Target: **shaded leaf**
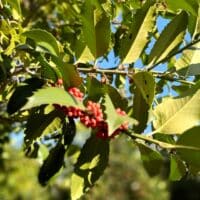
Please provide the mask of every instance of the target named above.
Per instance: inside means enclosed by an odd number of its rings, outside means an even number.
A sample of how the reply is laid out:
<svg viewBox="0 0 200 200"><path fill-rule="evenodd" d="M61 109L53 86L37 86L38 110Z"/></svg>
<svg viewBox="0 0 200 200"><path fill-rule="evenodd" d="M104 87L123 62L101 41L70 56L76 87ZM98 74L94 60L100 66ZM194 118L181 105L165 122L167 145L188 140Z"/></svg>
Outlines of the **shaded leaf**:
<svg viewBox="0 0 200 200"><path fill-rule="evenodd" d="M41 68L41 76L46 79L50 79L54 82L56 82L58 78L58 76L55 69L52 68L52 67L43 56L40 56L36 59L40 62Z"/></svg>
<svg viewBox="0 0 200 200"><path fill-rule="evenodd" d="M200 148L200 127L198 126L196 127L194 127L184 132L180 137L177 142L178 145L182 145L195 147ZM184 160L190 165L195 168L196 168L197 171L200 171L200 151L199 149L195 150L187 149L177 149L178 152L183 160Z"/></svg>
<svg viewBox="0 0 200 200"><path fill-rule="evenodd" d="M24 32L22 35L28 38L31 38L36 44L37 45L42 48L42 50L55 56L58 56L59 52L59 48L56 40L54 36L50 33L45 30L39 29L32 29L32 30Z"/></svg>
<svg viewBox="0 0 200 200"><path fill-rule="evenodd" d="M74 119L70 117L68 117L69 121L66 125L63 126L64 143L64 145L70 145L72 142L75 136L76 132L76 127Z"/></svg>
<svg viewBox="0 0 200 200"><path fill-rule="evenodd" d="M163 163L163 158L159 152L152 149L146 145L141 143L137 143L137 145L139 148L141 155L141 157L144 167L147 171L150 176L154 176L158 174L161 170Z"/></svg>
<svg viewBox="0 0 200 200"><path fill-rule="evenodd" d="M91 187L92 187L102 174L106 167L108 163L109 155L109 141L107 140L103 140L96 137L95 134L91 134L93 135L88 139L83 147L79 156L77 162L74 167L74 172L71 179L71 196L72 200L74 200L78 199Z"/></svg>
<svg viewBox="0 0 200 200"><path fill-rule="evenodd" d="M133 103L133 112L132 117L138 121L138 125L134 125L133 128L134 132L138 133L142 133L145 129L147 125L149 113L149 106L146 102L140 90L136 87L133 92L134 96Z"/></svg>
<svg viewBox="0 0 200 200"><path fill-rule="evenodd" d="M200 97L200 93L199 84L197 84L197 85L190 89L183 95L179 97L175 98L167 98L163 100L163 102L158 105L154 110L154 114L155 118L153 122L153 125L156 130L155 132L170 134L181 134L186 130L198 124L200 119L200 105L199 101Z"/></svg>
<svg viewBox="0 0 200 200"><path fill-rule="evenodd" d="M59 143L49 152L49 153L48 157L46 159L40 169L38 176L39 183L44 186L48 183L46 182L59 171L63 164L64 160L65 149L63 144Z"/></svg>
<svg viewBox="0 0 200 200"><path fill-rule="evenodd" d="M25 138L24 138L26 145L30 145L32 142L34 140L39 137L43 134L47 133L48 134L52 133L55 131L57 131L62 128L62 120L65 116L60 111L56 110L49 109L48 105L47 107L41 107L31 114L28 119L26 126L25 132Z"/></svg>
<svg viewBox="0 0 200 200"><path fill-rule="evenodd" d="M58 56L60 57L52 57L52 61L55 65L55 68L58 69L62 77L64 84L65 88L74 87L79 87L82 82L82 78L79 75L74 65L68 63L63 61L64 60L63 56Z"/></svg>
<svg viewBox="0 0 200 200"><path fill-rule="evenodd" d="M191 1L185 0L175 0L177 1L171 0L166 0L166 1L168 8L176 12L177 10L182 9L189 12L193 15L197 15L198 8L199 4L198 6L198 0L189 0Z"/></svg>
<svg viewBox="0 0 200 200"><path fill-rule="evenodd" d="M169 179L172 181L178 181L184 176L186 172L186 168L182 161L175 155L171 155L170 160L170 172Z"/></svg>
<svg viewBox="0 0 200 200"><path fill-rule="evenodd" d="M183 11L172 20L165 28L160 35L160 36L154 45L150 53L149 58L149 66L150 66L155 63L158 62L166 57L170 53L182 42L185 32L187 25L188 18L187 13Z"/></svg>
<svg viewBox="0 0 200 200"><path fill-rule="evenodd" d="M28 79L25 81L25 85L20 86L16 88L16 89L10 98L8 102L7 108L7 112L10 114L12 114L18 111L25 105L28 100L28 96L29 98L33 93L36 90L42 87L44 83L45 82L41 79L35 78L30 78L32 79Z"/></svg>

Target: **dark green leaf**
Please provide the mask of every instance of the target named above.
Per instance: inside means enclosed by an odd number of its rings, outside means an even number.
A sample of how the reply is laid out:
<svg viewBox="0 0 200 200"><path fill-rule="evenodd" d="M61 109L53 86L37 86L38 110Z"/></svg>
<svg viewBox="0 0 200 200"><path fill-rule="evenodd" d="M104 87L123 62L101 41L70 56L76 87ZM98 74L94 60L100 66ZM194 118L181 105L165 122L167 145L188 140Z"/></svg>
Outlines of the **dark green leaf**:
<svg viewBox="0 0 200 200"><path fill-rule="evenodd" d="M25 105L28 100L28 96L29 98L33 93L36 90L42 87L44 83L45 82L41 79L35 78L30 78L32 79L28 79L24 82L27 84L17 87L16 89L10 98L7 107L7 112L10 114L12 114L18 111Z"/></svg>
<svg viewBox="0 0 200 200"><path fill-rule="evenodd" d="M66 145L70 145L72 142L75 136L76 132L76 126L74 120L74 119L69 117L68 120L69 118L69 122L64 126L63 127L64 143Z"/></svg>
<svg viewBox="0 0 200 200"><path fill-rule="evenodd" d="M133 112L132 117L138 121L138 125L134 125L133 128L133 130L137 133L142 133L145 129L147 125L149 113L149 106L146 102L140 90L136 87L133 92L134 96L133 103Z"/></svg>
<svg viewBox="0 0 200 200"><path fill-rule="evenodd" d="M144 167L147 171L150 176L154 176L160 173L161 169L163 165L163 158L159 152L154 150L146 145L141 143L137 143L138 146L141 154L141 158L143 162Z"/></svg>
<svg viewBox="0 0 200 200"><path fill-rule="evenodd" d="M72 200L75 200L79 198L91 187L92 187L102 174L106 167L108 163L109 155L109 141L107 140L103 140L96 137L95 134L91 134L93 135L88 139L83 147L79 156L77 162L74 167L74 172L72 176L71 185L71 194Z"/></svg>
<svg viewBox="0 0 200 200"><path fill-rule="evenodd" d="M26 145L30 145L32 142L32 141L41 136L41 135L46 133L49 134L54 132L57 131L62 128L62 121L64 117L65 117L61 111L49 109L49 106L45 107L44 106L39 108L29 116L26 127L25 132L25 138L24 138Z"/></svg>
<svg viewBox="0 0 200 200"><path fill-rule="evenodd" d="M64 162L64 158L65 150L64 145L60 143L59 143L50 151L48 156L41 167L38 175L38 179L41 185L45 186L50 178L56 174L60 169L62 166Z"/></svg>

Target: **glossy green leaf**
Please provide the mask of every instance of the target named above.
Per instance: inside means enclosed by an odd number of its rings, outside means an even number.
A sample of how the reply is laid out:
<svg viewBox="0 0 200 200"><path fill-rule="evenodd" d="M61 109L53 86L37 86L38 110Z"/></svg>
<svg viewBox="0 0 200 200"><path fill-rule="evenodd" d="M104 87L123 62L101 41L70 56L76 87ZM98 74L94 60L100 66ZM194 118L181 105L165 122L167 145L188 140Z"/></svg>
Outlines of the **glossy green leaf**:
<svg viewBox="0 0 200 200"><path fill-rule="evenodd" d="M177 142L178 145L192 146L195 147L200 148L200 127L198 126L196 127L194 127L184 132L180 137ZM197 171L200 171L200 151L199 149L195 150L187 149L177 149L178 152L183 160L184 160L190 165L195 168L196 168Z"/></svg>
<svg viewBox="0 0 200 200"><path fill-rule="evenodd" d="M65 106L72 106L82 108L84 108L81 102L76 101L74 97L72 97L69 93L64 90L60 88L48 87L49 88L45 88L37 90L32 96L28 98L28 101L22 109L29 109L38 106L46 104L57 104Z"/></svg>
<svg viewBox="0 0 200 200"><path fill-rule="evenodd" d="M153 125L156 130L154 131L156 132L168 134L181 134L186 130L198 124L200 119L200 105L199 101L200 97L200 92L199 85L197 85L189 90L186 94L176 98L170 98L163 99L163 102L158 105L154 110L154 114L155 118L153 122Z"/></svg>
<svg viewBox="0 0 200 200"><path fill-rule="evenodd" d="M28 31L27 31L22 34L24 36L33 40L34 40L35 43L46 52L55 56L58 56L59 54L59 48L56 40L54 36L50 33L45 30L39 29L33 29Z"/></svg>
<svg viewBox="0 0 200 200"><path fill-rule="evenodd" d="M160 35L160 36L154 45L150 53L149 58L149 66L150 66L155 63L160 61L163 59L173 51L182 41L186 30L188 18L187 13L183 11L172 20L165 28Z"/></svg>
<svg viewBox="0 0 200 200"><path fill-rule="evenodd" d="M117 113L110 98L108 94L106 94L104 98L104 102L106 118L106 122L108 123L108 136L111 136L114 131L118 128L125 122L129 122L131 124L137 124L136 120L127 116L122 116Z"/></svg>
<svg viewBox="0 0 200 200"><path fill-rule="evenodd" d="M78 199L90 188L91 188L100 177L107 166L109 157L109 141L107 140L98 139L94 133L86 142L82 149L77 161L77 162L74 167L74 172L71 179L71 196L72 200L74 200Z"/></svg>
<svg viewBox="0 0 200 200"><path fill-rule="evenodd" d="M133 77L134 82L136 86L140 91L144 99L149 106L151 106L154 99L155 93L155 87L156 85L155 80L151 73L149 72L137 72Z"/></svg>
<svg viewBox="0 0 200 200"><path fill-rule="evenodd" d="M175 0L177 1L171 0L166 0L167 6L168 4L168 9L170 9L174 11L176 11L180 9L182 9L189 12L193 15L197 15L198 5L199 7L198 2L198 0Z"/></svg>
<svg viewBox="0 0 200 200"><path fill-rule="evenodd" d="M147 171L150 176L153 176L158 175L161 170L163 163L163 158L159 152L154 150L146 145L141 143L137 143L137 145L139 148L141 155L141 157L144 167Z"/></svg>
<svg viewBox="0 0 200 200"><path fill-rule="evenodd" d="M184 176L186 172L186 168L184 164L177 156L172 154L170 157L170 170L169 179L172 181L178 181Z"/></svg>
<svg viewBox="0 0 200 200"><path fill-rule="evenodd" d="M148 3L147 5L140 9L136 12L133 18L133 22L132 27L128 36L121 41L121 46L120 55L122 55L122 63L132 63L136 61L139 57L150 40L149 33L151 33L155 24L156 19L155 14L155 5L149 7Z"/></svg>

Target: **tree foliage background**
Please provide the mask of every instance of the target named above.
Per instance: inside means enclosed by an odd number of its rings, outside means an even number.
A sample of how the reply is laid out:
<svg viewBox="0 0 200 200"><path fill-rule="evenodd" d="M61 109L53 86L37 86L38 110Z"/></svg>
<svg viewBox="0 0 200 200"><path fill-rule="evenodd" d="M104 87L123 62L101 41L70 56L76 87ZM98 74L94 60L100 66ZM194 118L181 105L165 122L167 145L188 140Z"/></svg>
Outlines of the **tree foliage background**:
<svg viewBox="0 0 200 200"><path fill-rule="evenodd" d="M163 179L174 181L184 181L198 177L200 169L200 126L200 84L199 80L200 68L199 48L200 42L200 17L199 0L164 0L132 0L128 1L94 0L73 0L69 1L55 0L0 0L0 131L0 159L1 167L0 184L5 186L0 194L2 198L19 199L31 199L43 197L47 199L56 198L56 192L61 198L70 198L74 200L80 198L90 198L101 199L101 189L110 200L114 190L115 199L155 199L154 191L162 193L164 199L168 198L166 182L155 176L162 175ZM17 136L12 133L23 134L25 142L16 149L16 145L12 146L12 142ZM167 20L167 24L162 31L157 23L158 19ZM37 193L32 194L30 180L38 186ZM199 199L198 193L193 192L189 198ZM20 174L26 170L26 177L22 180ZM37 181L47 188L43 190L37 185ZM9 189L15 191L16 196L10 196ZM124 183L120 186L111 184L118 181ZM146 172L138 167L141 161ZM97 193L90 190L94 185L97 189ZM26 186L21 189L19 182ZM140 183L144 183L142 191ZM48 195L46 191L54 191ZM138 160L138 153L142 156ZM104 173L106 174L97 182ZM155 187L154 181L158 181Z"/></svg>

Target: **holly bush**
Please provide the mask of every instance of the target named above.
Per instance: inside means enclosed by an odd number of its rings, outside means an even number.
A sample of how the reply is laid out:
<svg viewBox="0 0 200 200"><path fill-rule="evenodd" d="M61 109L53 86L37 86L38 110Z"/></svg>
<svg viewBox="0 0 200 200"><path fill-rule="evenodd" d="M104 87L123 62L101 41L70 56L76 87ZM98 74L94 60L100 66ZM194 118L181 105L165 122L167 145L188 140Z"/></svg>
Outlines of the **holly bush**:
<svg viewBox="0 0 200 200"><path fill-rule="evenodd" d="M150 176L154 176L162 172L166 159L170 162L167 175L170 180L176 181L186 177L199 175L200 169L200 125L200 97L199 66L200 24L199 0L188 1L184 0L126 0L71 0L67 1L59 0L0 0L1 11L0 24L0 116L1 126L0 149L2 157L5 143L9 142L10 132L24 132L24 154L28 157L43 160L38 175L38 180L41 185L47 185L51 178L58 172L65 171L68 166L71 170L71 196L73 200L78 199L92 187L104 172L109 163L109 150L113 140L124 136L138 147L144 167ZM159 21L168 23L163 30Z"/></svg>

